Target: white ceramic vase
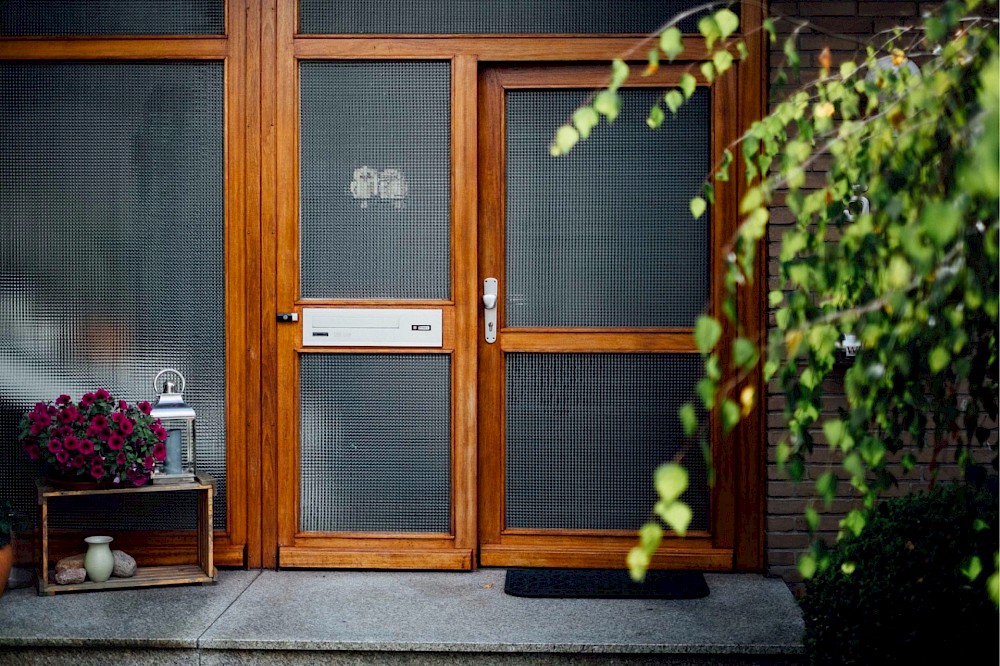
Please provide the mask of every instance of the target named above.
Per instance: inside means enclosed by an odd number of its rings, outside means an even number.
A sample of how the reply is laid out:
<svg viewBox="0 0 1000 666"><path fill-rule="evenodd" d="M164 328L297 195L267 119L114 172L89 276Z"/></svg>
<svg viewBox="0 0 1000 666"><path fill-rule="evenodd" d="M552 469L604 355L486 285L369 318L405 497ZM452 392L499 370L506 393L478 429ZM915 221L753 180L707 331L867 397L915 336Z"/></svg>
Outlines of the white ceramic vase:
<svg viewBox="0 0 1000 666"><path fill-rule="evenodd" d="M84 560L84 565L88 579L94 582L105 582L111 577L114 567L114 557L109 545L113 538L109 536L92 536L85 538L88 548Z"/></svg>

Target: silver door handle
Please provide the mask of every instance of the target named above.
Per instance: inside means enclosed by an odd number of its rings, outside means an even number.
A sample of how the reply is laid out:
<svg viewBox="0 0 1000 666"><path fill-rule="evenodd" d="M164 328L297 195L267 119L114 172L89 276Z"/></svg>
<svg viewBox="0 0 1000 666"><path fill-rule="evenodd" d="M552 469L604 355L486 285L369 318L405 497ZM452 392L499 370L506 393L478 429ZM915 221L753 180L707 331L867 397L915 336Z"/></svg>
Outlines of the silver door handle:
<svg viewBox="0 0 1000 666"><path fill-rule="evenodd" d="M485 339L487 343L495 343L497 334L497 297L498 283L495 278L485 278L483 285L483 291L482 300L484 307L485 333Z"/></svg>

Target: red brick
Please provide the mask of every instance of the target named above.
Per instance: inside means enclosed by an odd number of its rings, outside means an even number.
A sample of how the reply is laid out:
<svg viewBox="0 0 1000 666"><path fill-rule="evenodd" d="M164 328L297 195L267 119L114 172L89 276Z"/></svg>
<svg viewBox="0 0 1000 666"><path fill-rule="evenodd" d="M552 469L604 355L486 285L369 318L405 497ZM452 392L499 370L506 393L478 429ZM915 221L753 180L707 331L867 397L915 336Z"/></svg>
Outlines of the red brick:
<svg viewBox="0 0 1000 666"><path fill-rule="evenodd" d="M919 15L916 3L911 1L904 2L891 0L859 0L858 7L858 15L863 16L904 16L919 19Z"/></svg>
<svg viewBox="0 0 1000 666"><path fill-rule="evenodd" d="M858 2L854 2L841 0L833 0L831 1L804 1L799 3L799 16L813 18L827 16L853 16L858 14ZM865 4L863 0L860 3Z"/></svg>

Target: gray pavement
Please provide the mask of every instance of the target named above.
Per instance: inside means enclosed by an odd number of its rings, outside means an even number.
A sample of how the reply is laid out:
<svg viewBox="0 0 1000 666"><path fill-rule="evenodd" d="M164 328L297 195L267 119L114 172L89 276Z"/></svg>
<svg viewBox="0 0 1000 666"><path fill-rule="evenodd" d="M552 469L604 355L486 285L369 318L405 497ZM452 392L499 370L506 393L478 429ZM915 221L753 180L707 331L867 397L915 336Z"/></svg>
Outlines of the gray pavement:
<svg viewBox="0 0 1000 666"><path fill-rule="evenodd" d="M801 656L802 618L794 599L783 581L752 574L708 574L709 596L693 600L533 599L505 595L503 569L482 569L472 572L302 571L221 571L217 585L113 590L38 597L33 588L8 590L0 600L0 663L61 663L59 656L69 657L107 652L104 663L117 663L112 653L127 655L121 663L190 663L231 663L390 663L425 664L470 662L506 664L543 663L795 663Z"/></svg>

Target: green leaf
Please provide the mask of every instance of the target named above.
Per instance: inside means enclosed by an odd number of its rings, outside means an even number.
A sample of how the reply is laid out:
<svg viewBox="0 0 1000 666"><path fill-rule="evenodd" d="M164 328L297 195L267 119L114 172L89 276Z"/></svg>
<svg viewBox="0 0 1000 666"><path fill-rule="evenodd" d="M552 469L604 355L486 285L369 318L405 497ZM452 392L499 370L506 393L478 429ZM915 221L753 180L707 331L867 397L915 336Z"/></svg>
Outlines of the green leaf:
<svg viewBox="0 0 1000 666"><path fill-rule="evenodd" d="M698 349L702 355L706 355L712 351L722 335L722 328L720 323L715 319L707 315L700 315L696 322L694 333L694 338Z"/></svg>
<svg viewBox="0 0 1000 666"><path fill-rule="evenodd" d="M928 359L929 366L932 373L937 373L944 369L948 364L951 358L950 352L944 346L938 346L931 350Z"/></svg>
<svg viewBox="0 0 1000 666"><path fill-rule="evenodd" d="M983 531L989 529L989 524L984 520L980 518L976 518L973 523L973 529L978 532Z"/></svg>
<svg viewBox="0 0 1000 666"><path fill-rule="evenodd" d="M746 214L760 207L764 204L764 199L763 192L760 187L753 187L748 190L741 201L740 206L740 214Z"/></svg>
<svg viewBox="0 0 1000 666"><path fill-rule="evenodd" d="M737 41L735 45L738 52L741 60L745 61L749 55L745 42L741 41Z"/></svg>
<svg viewBox="0 0 1000 666"><path fill-rule="evenodd" d="M714 81L715 75L714 65L710 62L706 61L701 64L699 69L706 81L710 83Z"/></svg>
<svg viewBox="0 0 1000 666"><path fill-rule="evenodd" d="M640 546L634 546L628 553L626 559L626 563L628 567L631 579L640 584L645 578L646 573L651 562L651 557Z"/></svg>
<svg viewBox="0 0 1000 666"><path fill-rule="evenodd" d="M680 77L679 85L684 95L685 99L689 99L696 90L697 82L694 76L689 73L685 73Z"/></svg>
<svg viewBox="0 0 1000 666"><path fill-rule="evenodd" d="M988 594L995 606L1000 607L1000 552L995 552L994 559L994 563L995 569L993 574L988 578L986 586Z"/></svg>
<svg viewBox="0 0 1000 666"><path fill-rule="evenodd" d="M735 32L739 27L739 19L737 15L728 8L724 8L714 13L715 22L722 38L725 39Z"/></svg>
<svg viewBox="0 0 1000 666"><path fill-rule="evenodd" d="M801 577L805 580L812 579L817 570L817 564L814 556L810 554L803 554L798 558L797 568Z"/></svg>
<svg viewBox="0 0 1000 666"><path fill-rule="evenodd" d="M596 96L592 107L598 112L606 117L609 123L613 122L619 115L621 108L621 99L617 92L610 90L603 90Z"/></svg>
<svg viewBox="0 0 1000 666"><path fill-rule="evenodd" d="M689 480L687 470L677 463L664 463L657 468L654 474L654 485L661 500L668 504L673 502L683 494L688 486Z"/></svg>
<svg viewBox="0 0 1000 666"><path fill-rule="evenodd" d="M644 551L652 555L658 548L662 540L663 531L659 524L651 521L644 524L639 531L639 535L640 545Z"/></svg>
<svg viewBox="0 0 1000 666"><path fill-rule="evenodd" d="M823 423L822 429L830 447L838 447L843 440L846 433L846 425L839 419L829 419Z"/></svg>
<svg viewBox="0 0 1000 666"><path fill-rule="evenodd" d="M774 308L778 307L782 303L784 299L784 292L777 290L771 290L768 295L768 299L769 307Z"/></svg>
<svg viewBox="0 0 1000 666"><path fill-rule="evenodd" d="M699 219L704 213L707 207L705 199L698 197L693 197L690 202L690 211L694 219Z"/></svg>
<svg viewBox="0 0 1000 666"><path fill-rule="evenodd" d="M717 51L712 57L712 61L719 76L730 68L734 59L732 55L729 51L721 50L723 51Z"/></svg>
<svg viewBox="0 0 1000 666"><path fill-rule="evenodd" d="M818 529L820 521L820 516L818 511L813 506L807 506L805 510L805 519L807 528L810 533L814 533Z"/></svg>
<svg viewBox="0 0 1000 666"><path fill-rule="evenodd" d="M790 37L784 42L783 49L784 53L789 66L797 73L800 63L800 58L795 46L794 37Z"/></svg>
<svg viewBox="0 0 1000 666"><path fill-rule="evenodd" d="M764 380L769 382L779 367L779 363L773 359L765 361L764 370Z"/></svg>
<svg viewBox="0 0 1000 666"><path fill-rule="evenodd" d="M729 433L738 423L740 419L740 406L734 401L728 398L723 401L721 408L721 415L723 428L725 433Z"/></svg>
<svg viewBox="0 0 1000 666"><path fill-rule="evenodd" d="M765 18L762 23L762 27L769 36L770 42L773 43L776 41L776 36L777 30L773 19L769 18Z"/></svg>
<svg viewBox="0 0 1000 666"><path fill-rule="evenodd" d="M717 388L716 383L709 378L705 377L697 382L696 387L696 391L706 409L712 409L715 404L715 395Z"/></svg>
<svg viewBox="0 0 1000 666"><path fill-rule="evenodd" d="M739 337L733 342L732 351L732 358L735 365L741 368L745 369L753 365L757 357L757 349L755 344L747 338Z"/></svg>
<svg viewBox="0 0 1000 666"><path fill-rule="evenodd" d="M693 516L693 512L687 504L678 500L668 505L657 503L657 512L660 518L680 536L685 536Z"/></svg>
<svg viewBox="0 0 1000 666"><path fill-rule="evenodd" d="M973 581L977 579L983 570L982 564L980 558L974 554L961 568L961 572L966 576L969 581Z"/></svg>
<svg viewBox="0 0 1000 666"><path fill-rule="evenodd" d="M670 62L683 52L682 33L677 27L670 27L663 32L660 36L660 48L667 57Z"/></svg>
<svg viewBox="0 0 1000 666"><path fill-rule="evenodd" d="M664 97L664 101L669 110L676 116L678 110L684 101L682 94L677 89L672 89L666 93Z"/></svg>
<svg viewBox="0 0 1000 666"><path fill-rule="evenodd" d="M955 205L943 202L936 202L926 206L921 215L920 224L928 239L939 248L946 246L957 234L962 224L962 213Z"/></svg>
<svg viewBox="0 0 1000 666"><path fill-rule="evenodd" d="M854 573L856 569L856 564L852 562L845 562L841 564L841 571L846 575L850 575Z"/></svg>
<svg viewBox="0 0 1000 666"><path fill-rule="evenodd" d="M611 82L609 86L610 90L617 90L625 81L628 77L630 72L629 67L622 59L614 59L612 63L612 75Z"/></svg>
<svg viewBox="0 0 1000 666"><path fill-rule="evenodd" d="M698 426L698 422L694 406L690 403L685 403L679 408L678 413L685 435L689 437L693 435L697 430Z"/></svg>
<svg viewBox="0 0 1000 666"><path fill-rule="evenodd" d="M903 256L897 254L890 259L886 273L886 282L889 287L895 289L901 289L908 286L912 276L912 268Z"/></svg>
<svg viewBox="0 0 1000 666"><path fill-rule="evenodd" d="M662 108L657 104L650 108L650 111L646 121L647 125L652 129L656 129L660 127L665 118L665 114Z"/></svg>
<svg viewBox="0 0 1000 666"><path fill-rule="evenodd" d="M579 140L580 136L576 129L568 125L563 125L556 131L555 144L561 154L568 153Z"/></svg>
<svg viewBox="0 0 1000 666"><path fill-rule="evenodd" d="M589 106L584 106L577 109L572 116L573 123L583 140L589 138L592 129L598 125L600 118L596 110Z"/></svg>
<svg viewBox="0 0 1000 666"><path fill-rule="evenodd" d="M836 475L828 471L823 473L817 478L816 485L817 492L829 507L835 495L838 482Z"/></svg>
<svg viewBox="0 0 1000 666"><path fill-rule="evenodd" d="M840 522L840 525L844 528L848 529L854 536L859 536L866 523L865 515L859 509L851 509Z"/></svg>
<svg viewBox="0 0 1000 666"><path fill-rule="evenodd" d="M715 42L722 36L720 28L715 19L711 16L703 16L698 23L698 30L705 39L707 48L711 50Z"/></svg>

